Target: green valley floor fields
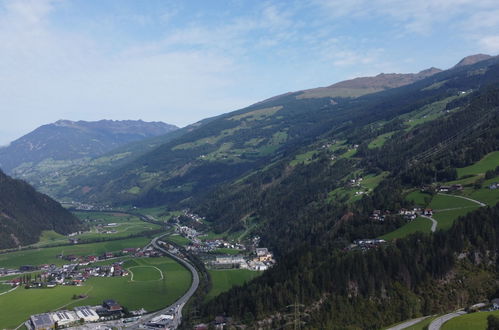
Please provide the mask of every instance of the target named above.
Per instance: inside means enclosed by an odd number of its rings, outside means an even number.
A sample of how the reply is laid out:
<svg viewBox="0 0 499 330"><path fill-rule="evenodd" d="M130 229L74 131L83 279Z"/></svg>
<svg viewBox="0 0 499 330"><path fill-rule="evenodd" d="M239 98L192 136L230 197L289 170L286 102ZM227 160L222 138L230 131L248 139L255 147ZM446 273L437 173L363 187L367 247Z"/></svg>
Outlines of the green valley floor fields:
<svg viewBox="0 0 499 330"><path fill-rule="evenodd" d="M494 311L492 312L479 312L463 315L450 320L448 322L444 323L441 329L446 330L487 330L487 316L492 315L499 317L499 311Z"/></svg>
<svg viewBox="0 0 499 330"><path fill-rule="evenodd" d="M207 301L215 297L221 293L227 291L233 287L237 285L241 285L262 274L259 272L242 269L232 269L228 270L208 270L211 277L212 286L206 297Z"/></svg>
<svg viewBox="0 0 499 330"><path fill-rule="evenodd" d="M27 249L25 250L2 254L0 254L0 267L5 267L16 268L23 265L30 265L51 264L62 265L65 261L56 256L61 254L68 255L72 254L78 256L99 255L108 252L120 251L125 248L143 247L148 244L150 240L144 237L138 237L140 238L135 238L119 240L115 240L96 243L82 244L61 246L49 248Z"/></svg>
<svg viewBox="0 0 499 330"><path fill-rule="evenodd" d="M187 291L192 280L190 272L171 258L163 257L159 258L144 258L127 260L124 264L124 268L130 268L131 272L128 276L120 277L91 277L81 286L59 286L55 288L35 289L28 289L20 288L0 296L0 306L2 306L2 316L0 320L0 328L15 328L27 319L30 315L65 308L83 305L100 305L104 299L114 299L130 310L144 308L149 311L153 311L169 305L175 301ZM87 298L74 300L73 295L85 295ZM132 272L135 276L132 282Z"/></svg>

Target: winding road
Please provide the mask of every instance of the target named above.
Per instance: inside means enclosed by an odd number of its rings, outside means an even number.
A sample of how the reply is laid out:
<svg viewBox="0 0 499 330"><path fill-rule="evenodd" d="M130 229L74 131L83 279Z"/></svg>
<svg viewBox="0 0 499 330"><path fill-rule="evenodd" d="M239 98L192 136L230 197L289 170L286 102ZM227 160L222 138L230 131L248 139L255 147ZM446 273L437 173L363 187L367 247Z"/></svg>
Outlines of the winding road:
<svg viewBox="0 0 499 330"><path fill-rule="evenodd" d="M439 195L450 196L467 200L475 203L481 206L481 207L486 206L488 205L484 203L474 199L472 199L468 197L457 195L441 193L438 193Z"/></svg>
<svg viewBox="0 0 499 330"><path fill-rule="evenodd" d="M431 232L435 232L437 227L438 223L434 218L427 216L421 214L420 216L424 218L428 219L433 222L432 223Z"/></svg>
<svg viewBox="0 0 499 330"><path fill-rule="evenodd" d="M420 322L429 317L430 316L426 316L414 319L413 319L389 328L385 330L400 330L405 329Z"/></svg>
<svg viewBox="0 0 499 330"><path fill-rule="evenodd" d="M464 311L456 311L451 313L450 313L436 318L436 319L432 321L428 327L428 330L439 330L444 323L456 317L466 314L466 312Z"/></svg>

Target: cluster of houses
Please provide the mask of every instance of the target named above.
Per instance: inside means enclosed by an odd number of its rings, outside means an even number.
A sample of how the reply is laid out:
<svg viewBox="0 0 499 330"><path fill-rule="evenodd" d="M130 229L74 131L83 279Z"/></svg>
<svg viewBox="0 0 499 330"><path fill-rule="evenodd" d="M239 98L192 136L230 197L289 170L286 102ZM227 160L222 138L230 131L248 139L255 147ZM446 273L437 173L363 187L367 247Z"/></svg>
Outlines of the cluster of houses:
<svg viewBox="0 0 499 330"><path fill-rule="evenodd" d="M405 220L410 221L414 220L420 215L432 217L433 213L433 209L429 208L421 209L423 208L417 208L407 209L403 208L399 210L398 215L403 217ZM370 215L369 219L373 221L384 222L386 217L392 214L389 210L382 211L380 210L374 210L372 214Z"/></svg>
<svg viewBox="0 0 499 330"><path fill-rule="evenodd" d="M210 268L219 269L235 268L246 269L257 271L264 271L275 265L275 261L272 253L266 248L257 248L252 256L248 257L239 255L235 256L221 256L217 257L213 260L211 260L206 263Z"/></svg>
<svg viewBox="0 0 499 330"><path fill-rule="evenodd" d="M122 317L123 307L114 300L110 299L104 301L100 306L83 306L75 307L73 311L67 310L62 310L54 312L32 315L29 320L25 322L26 328L32 330L53 329L69 327L79 325L88 322L96 322L105 319L109 319Z"/></svg>
<svg viewBox="0 0 499 330"><path fill-rule="evenodd" d="M121 266L123 262L118 262L111 265L91 266L83 266L79 264L67 264L60 267L53 265L44 265L40 268L44 271L33 278L27 275L12 279L9 283L13 286L23 285L27 288L52 288L58 285L82 285L89 277L105 277L128 276L128 271Z"/></svg>
<svg viewBox="0 0 499 330"><path fill-rule="evenodd" d="M451 185L441 185L437 187L437 191L440 192L450 192L459 191L463 190L463 185L459 184L455 184Z"/></svg>
<svg viewBox="0 0 499 330"><path fill-rule="evenodd" d="M191 244L186 249L195 253L209 253L221 248L226 248L240 250L242 251L246 249L244 245L239 243L231 243L221 239L201 240L197 238L193 238Z"/></svg>
<svg viewBox="0 0 499 330"><path fill-rule="evenodd" d="M350 245L348 249L351 250L367 250L379 247L381 245L386 243L386 241L382 239L356 239L358 240L354 240L353 244Z"/></svg>
<svg viewBox="0 0 499 330"><path fill-rule="evenodd" d="M193 239L200 235L200 233L194 229L187 226L176 226L175 229L176 232L187 238L192 240Z"/></svg>
<svg viewBox="0 0 499 330"><path fill-rule="evenodd" d="M493 184L492 182L489 186L489 189L492 190L494 190L499 189L499 183L495 182Z"/></svg>

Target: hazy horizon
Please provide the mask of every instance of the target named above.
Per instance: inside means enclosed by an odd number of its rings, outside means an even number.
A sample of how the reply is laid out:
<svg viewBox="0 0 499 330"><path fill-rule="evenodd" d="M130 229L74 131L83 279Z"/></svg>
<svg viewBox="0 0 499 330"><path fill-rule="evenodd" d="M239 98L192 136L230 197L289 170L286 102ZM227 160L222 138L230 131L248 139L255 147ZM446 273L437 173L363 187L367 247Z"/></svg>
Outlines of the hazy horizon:
<svg viewBox="0 0 499 330"><path fill-rule="evenodd" d="M0 145L5 145L38 127L61 119L94 121L99 119L161 121L182 127L205 118L225 113L282 93L329 85L349 78L395 72L399 73L418 72L433 66L446 70L465 56L481 53L496 55L499 51L499 3L488 0L469 1L426 0L413 3L391 0L342 2L329 0L244 2L240 1L216 2L188 1L182 2L153 0L146 2L125 1L41 0L0 1L0 64L3 70L0 85L4 114L0 127Z"/></svg>

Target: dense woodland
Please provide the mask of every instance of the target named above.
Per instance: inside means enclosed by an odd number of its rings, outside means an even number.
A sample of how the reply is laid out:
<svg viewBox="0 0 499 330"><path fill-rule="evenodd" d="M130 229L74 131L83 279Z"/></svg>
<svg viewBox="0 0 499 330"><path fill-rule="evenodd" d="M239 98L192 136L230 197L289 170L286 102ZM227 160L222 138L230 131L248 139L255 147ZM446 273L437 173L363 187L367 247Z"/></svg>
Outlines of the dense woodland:
<svg viewBox="0 0 499 330"><path fill-rule="evenodd" d="M62 234L67 234L79 230L81 225L80 220L62 207L61 205L53 200L49 197L35 191L35 189L23 181L12 179L0 171L0 249L14 247L35 243L39 240L40 233L44 230L53 230Z"/></svg>
<svg viewBox="0 0 499 330"><path fill-rule="evenodd" d="M288 165L291 158L285 158L237 183L224 186L203 197L195 210L211 219L216 219L215 226L219 231L239 230L255 222L261 224L257 231L265 245L274 249L279 257L278 266L244 287L234 289L204 307L204 315L209 316L226 313L247 324L253 324L258 320L267 320L269 328L280 327L289 320L277 315L286 315L286 306L297 302L309 306L307 326L315 329L334 328L373 329L412 317L440 312L496 295L498 266L497 259L498 207L480 210L459 221L450 232L438 232L432 236L414 235L383 248L366 252L345 252L344 248L356 238L377 237L402 225L402 220L394 216L381 224L368 221L369 214L375 209L395 210L411 206L404 198L404 190L432 183L457 179L456 168L472 164L499 146L499 85L497 81L499 67L494 66L478 82L482 88L446 105L448 114L408 130L390 109L401 115L417 106L413 105L402 106L408 101L401 97L385 108L385 112L373 115L383 116L387 123L372 134L376 121L350 124L351 131L336 127L324 136L360 144L355 157L330 162L328 152L319 153L313 162L295 166ZM391 172L372 193L353 203L328 197L328 192L345 185L348 174L357 169L370 173ZM375 136L392 131L396 132L381 148L369 149L366 144ZM447 81L449 94L466 87L458 77ZM448 96L429 95L433 102ZM467 258L456 260L462 252ZM480 281L476 279L477 274L484 275Z"/></svg>
<svg viewBox="0 0 499 330"><path fill-rule="evenodd" d="M379 248L367 251L344 251L334 248L331 241L325 241L319 246L304 245L282 258L276 267L250 283L220 296L204 307L206 315L226 314L249 323L283 311L286 306L298 302L308 307L307 327L313 329L374 329L409 318L441 312L492 297L499 292L496 277L498 270L499 206L478 210L457 221L451 230L430 235L416 234ZM277 316L271 328L281 324ZM479 273L481 282L477 283L475 276Z"/></svg>

